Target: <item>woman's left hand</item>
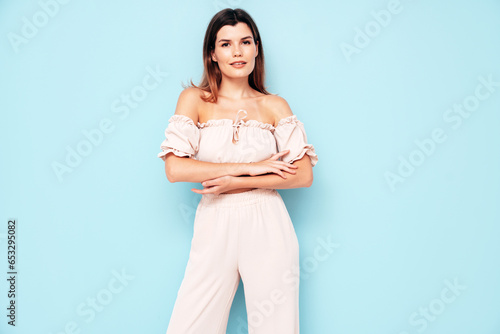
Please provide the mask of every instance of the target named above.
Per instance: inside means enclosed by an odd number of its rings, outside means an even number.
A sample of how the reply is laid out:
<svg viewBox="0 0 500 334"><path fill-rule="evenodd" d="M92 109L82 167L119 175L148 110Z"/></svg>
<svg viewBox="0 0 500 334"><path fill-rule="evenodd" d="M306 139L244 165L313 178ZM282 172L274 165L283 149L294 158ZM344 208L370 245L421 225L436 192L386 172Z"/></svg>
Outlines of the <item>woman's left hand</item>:
<svg viewBox="0 0 500 334"><path fill-rule="evenodd" d="M216 195L228 191L235 189L234 185L235 185L234 178L236 177L227 175L224 176L205 181L201 183L204 187L202 190L194 188L190 189L194 192L200 194L205 194L212 193Z"/></svg>

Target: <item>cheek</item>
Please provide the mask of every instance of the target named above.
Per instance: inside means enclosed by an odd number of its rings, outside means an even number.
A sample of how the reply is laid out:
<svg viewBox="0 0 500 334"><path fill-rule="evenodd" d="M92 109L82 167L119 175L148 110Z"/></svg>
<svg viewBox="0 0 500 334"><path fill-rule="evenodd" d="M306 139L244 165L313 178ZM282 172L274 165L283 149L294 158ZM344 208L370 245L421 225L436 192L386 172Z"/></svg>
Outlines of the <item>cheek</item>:
<svg viewBox="0 0 500 334"><path fill-rule="evenodd" d="M230 48L228 46L227 48L223 48L219 49L218 53L220 58L226 59L231 57L232 56L232 52Z"/></svg>
<svg viewBox="0 0 500 334"><path fill-rule="evenodd" d="M255 61L258 56L258 52L256 51L254 51L253 54L253 60Z"/></svg>

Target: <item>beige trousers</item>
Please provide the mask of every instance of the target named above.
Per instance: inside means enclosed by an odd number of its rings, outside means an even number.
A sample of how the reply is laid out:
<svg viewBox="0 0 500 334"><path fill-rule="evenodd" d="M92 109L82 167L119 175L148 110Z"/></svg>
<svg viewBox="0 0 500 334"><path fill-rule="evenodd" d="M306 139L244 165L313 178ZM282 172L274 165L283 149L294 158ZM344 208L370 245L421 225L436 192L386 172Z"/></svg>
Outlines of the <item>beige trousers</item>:
<svg viewBox="0 0 500 334"><path fill-rule="evenodd" d="M179 289L166 334L225 334L231 305L241 277L243 285L247 314L248 334L299 334L299 247L294 228L282 198L275 189L258 189L232 194L204 194L198 204L194 224L194 230L189 257L182 282Z"/></svg>

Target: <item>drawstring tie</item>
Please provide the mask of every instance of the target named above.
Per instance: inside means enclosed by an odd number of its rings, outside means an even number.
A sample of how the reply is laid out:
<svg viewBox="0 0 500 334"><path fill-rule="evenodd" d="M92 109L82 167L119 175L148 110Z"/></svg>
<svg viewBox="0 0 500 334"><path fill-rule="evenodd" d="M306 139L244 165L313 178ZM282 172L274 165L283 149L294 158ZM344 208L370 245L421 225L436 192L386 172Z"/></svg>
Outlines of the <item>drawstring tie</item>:
<svg viewBox="0 0 500 334"><path fill-rule="evenodd" d="M240 109L237 114L235 120L233 124L233 136L232 141L235 145L236 144L239 142L239 130L241 126L243 123L243 119L247 117L247 111ZM239 120L239 116L240 112L244 112L245 115L240 119Z"/></svg>

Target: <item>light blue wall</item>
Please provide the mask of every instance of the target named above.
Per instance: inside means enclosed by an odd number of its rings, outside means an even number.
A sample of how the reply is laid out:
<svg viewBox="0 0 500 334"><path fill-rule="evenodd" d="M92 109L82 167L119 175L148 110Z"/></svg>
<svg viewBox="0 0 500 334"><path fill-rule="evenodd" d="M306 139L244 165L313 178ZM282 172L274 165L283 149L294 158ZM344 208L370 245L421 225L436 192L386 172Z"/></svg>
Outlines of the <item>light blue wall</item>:
<svg viewBox="0 0 500 334"><path fill-rule="evenodd" d="M208 21L220 8L241 7L250 13L260 29L265 50L268 90L285 98L303 124L319 158L311 189L280 190L293 221L300 244L301 270L300 313L301 333L364 334L470 333L495 334L500 332L500 204L500 37L500 2L491 0L479 1L255 1L237 0L199 1L72 1L53 7L54 0L0 2L0 48L1 218L0 243L3 277L7 277L7 219L17 218L17 327L7 326L7 279L2 280L0 333L78 333L122 333L165 333L188 257L194 212L200 196L189 190L202 185L167 182L162 161L156 157L168 119L174 112L182 82L200 79L202 41ZM241 334L247 318L241 284L231 310L228 333ZM124 107L122 95L140 92L144 76L157 70L157 85L133 108ZM91 152L59 179L54 171L54 162L64 164L69 151L79 148ZM84 131L108 131L86 148ZM125 273L117 291L108 285L121 272ZM99 311L91 311L91 299L98 297ZM27 26L35 21L41 26L35 31Z"/></svg>

